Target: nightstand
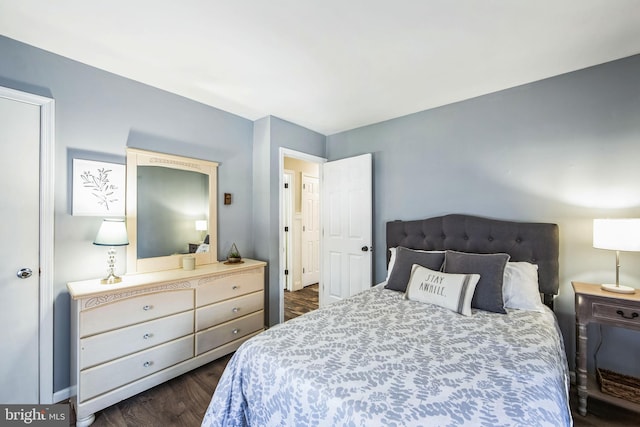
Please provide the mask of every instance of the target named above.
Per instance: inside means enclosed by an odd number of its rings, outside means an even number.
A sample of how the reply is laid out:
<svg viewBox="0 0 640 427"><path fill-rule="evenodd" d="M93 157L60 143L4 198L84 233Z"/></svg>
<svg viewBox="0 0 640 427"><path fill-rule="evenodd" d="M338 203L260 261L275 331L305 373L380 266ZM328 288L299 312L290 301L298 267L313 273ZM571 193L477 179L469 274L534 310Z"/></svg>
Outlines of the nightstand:
<svg viewBox="0 0 640 427"><path fill-rule="evenodd" d="M601 290L600 285L577 282L572 282L575 295L576 329L576 378L579 400L579 406L578 410L581 415L587 415L587 396L592 396L600 400L635 411L640 411L640 405L601 392L594 374L590 376L587 371L587 325L591 322L640 331L640 289L634 294L619 294Z"/></svg>

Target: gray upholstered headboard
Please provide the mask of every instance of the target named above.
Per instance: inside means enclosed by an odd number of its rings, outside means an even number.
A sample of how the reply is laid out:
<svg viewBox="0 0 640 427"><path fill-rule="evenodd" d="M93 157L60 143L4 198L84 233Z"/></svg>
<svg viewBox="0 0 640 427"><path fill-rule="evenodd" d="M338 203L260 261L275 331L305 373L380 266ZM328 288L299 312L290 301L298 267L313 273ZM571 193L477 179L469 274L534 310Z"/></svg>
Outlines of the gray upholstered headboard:
<svg viewBox="0 0 640 427"><path fill-rule="evenodd" d="M545 304L552 306L553 296L557 295L559 287L559 233L557 224L504 221L466 215L452 214L421 220L387 222L387 248L402 246L415 249L430 250L452 250L475 253L506 253L511 256L510 261L525 261L538 265L539 285L540 292L544 294ZM387 251L387 262L389 258L389 251Z"/></svg>

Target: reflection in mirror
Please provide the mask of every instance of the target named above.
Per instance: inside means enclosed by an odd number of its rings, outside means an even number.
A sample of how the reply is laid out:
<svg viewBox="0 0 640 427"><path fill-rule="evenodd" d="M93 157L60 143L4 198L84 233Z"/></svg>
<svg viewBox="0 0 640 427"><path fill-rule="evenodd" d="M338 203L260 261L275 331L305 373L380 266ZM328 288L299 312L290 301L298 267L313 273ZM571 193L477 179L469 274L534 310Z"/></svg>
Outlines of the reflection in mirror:
<svg viewBox="0 0 640 427"><path fill-rule="evenodd" d="M139 166L137 176L138 193L137 202L138 218L145 218L145 221L139 221L137 231L137 259L166 256L174 254L185 254L199 249L205 252L209 249L205 246L202 250L198 247L205 240L201 235L206 233L206 225L208 221L209 199L208 176L202 173L156 166Z"/></svg>
<svg viewBox="0 0 640 427"><path fill-rule="evenodd" d="M130 243L127 253L127 273L150 272L180 268L185 254L191 254L195 259L196 266L217 262L216 208L217 180L217 163L208 161L127 148L127 183L126 206L127 226Z"/></svg>

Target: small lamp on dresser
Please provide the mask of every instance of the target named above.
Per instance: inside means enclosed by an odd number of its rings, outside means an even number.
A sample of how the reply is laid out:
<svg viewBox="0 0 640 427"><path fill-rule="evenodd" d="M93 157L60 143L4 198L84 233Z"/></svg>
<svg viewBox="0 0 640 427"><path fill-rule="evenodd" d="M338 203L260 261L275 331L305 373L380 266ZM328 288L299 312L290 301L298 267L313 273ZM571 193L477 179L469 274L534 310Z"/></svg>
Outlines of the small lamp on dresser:
<svg viewBox="0 0 640 427"><path fill-rule="evenodd" d="M200 240L201 244L204 241L207 229L207 220L196 220L195 223L195 228L196 230L201 232L201 236Z"/></svg>
<svg viewBox="0 0 640 427"><path fill-rule="evenodd" d="M616 250L616 279L615 284L602 284L601 289L612 292L631 294L635 293L635 289L632 287L620 285L619 274L620 267L619 254L620 251L640 251L640 218L632 218L628 219L594 219L593 228L593 247L601 249Z"/></svg>
<svg viewBox="0 0 640 427"><path fill-rule="evenodd" d="M116 251L115 246L121 246L128 245L129 243L124 219L104 219L99 229L93 244L101 246L109 246L108 255L108 276L101 280L101 284L112 284L121 282L121 278L114 274L115 264L115 259Z"/></svg>

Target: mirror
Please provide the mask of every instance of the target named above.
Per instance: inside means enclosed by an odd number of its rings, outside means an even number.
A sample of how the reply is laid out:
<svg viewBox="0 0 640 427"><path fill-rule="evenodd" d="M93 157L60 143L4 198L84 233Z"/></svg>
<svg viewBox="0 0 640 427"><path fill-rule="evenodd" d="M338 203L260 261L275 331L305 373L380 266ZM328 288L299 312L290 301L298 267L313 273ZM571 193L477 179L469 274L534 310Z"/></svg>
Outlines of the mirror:
<svg viewBox="0 0 640 427"><path fill-rule="evenodd" d="M127 225L130 243L127 249L127 273L136 273L156 271L181 268L184 255L195 256L197 266L217 262L216 209L217 163L213 162L128 148L127 153L127 184L126 205Z"/></svg>

